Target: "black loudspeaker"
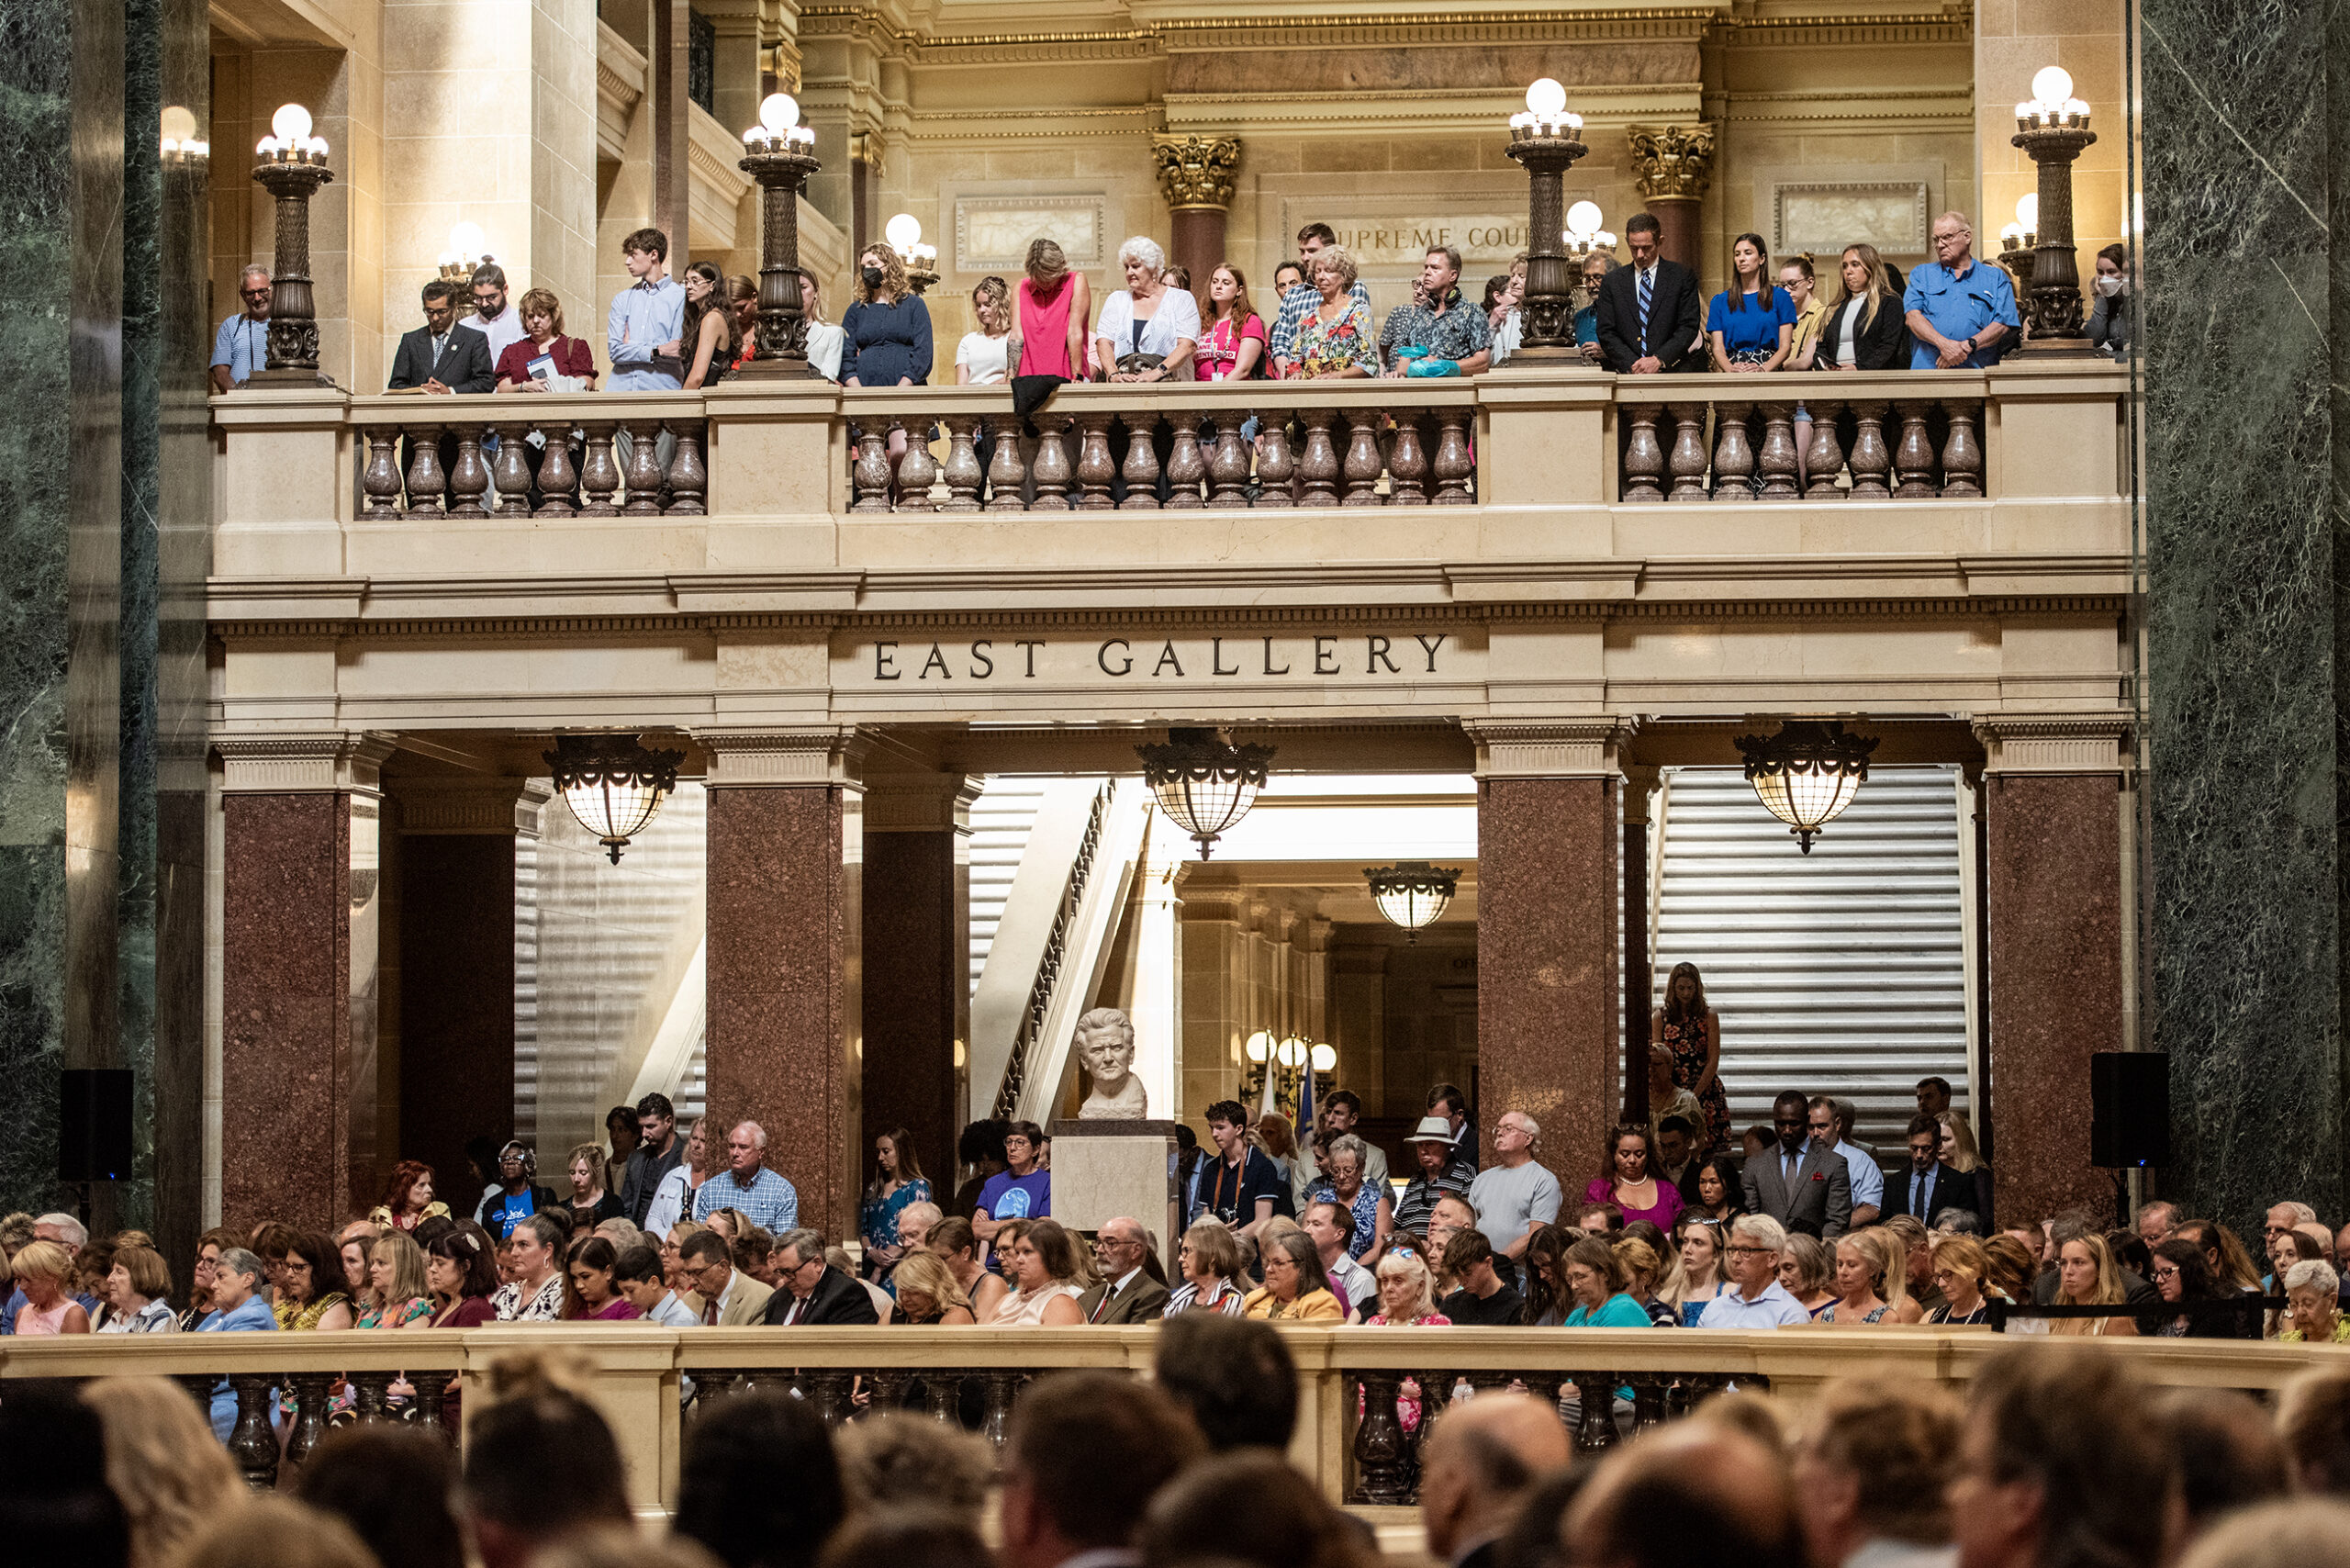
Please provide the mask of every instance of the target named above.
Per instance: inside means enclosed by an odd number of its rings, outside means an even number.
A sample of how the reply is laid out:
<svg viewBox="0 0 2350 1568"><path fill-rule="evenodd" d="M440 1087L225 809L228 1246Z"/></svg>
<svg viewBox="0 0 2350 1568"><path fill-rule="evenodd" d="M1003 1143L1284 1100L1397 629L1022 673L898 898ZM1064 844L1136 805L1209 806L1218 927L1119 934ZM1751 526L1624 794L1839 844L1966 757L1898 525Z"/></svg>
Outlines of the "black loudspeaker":
<svg viewBox="0 0 2350 1568"><path fill-rule="evenodd" d="M131 1175L134 1157L132 1072L128 1070L66 1070L62 1073L59 1176L66 1183L127 1180Z"/></svg>
<svg viewBox="0 0 2350 1568"><path fill-rule="evenodd" d="M2154 1052L2099 1052L2090 1058L2092 1104L2091 1143L2093 1166L2112 1169L2166 1165L2170 1159L2170 1106L2166 1053Z"/></svg>

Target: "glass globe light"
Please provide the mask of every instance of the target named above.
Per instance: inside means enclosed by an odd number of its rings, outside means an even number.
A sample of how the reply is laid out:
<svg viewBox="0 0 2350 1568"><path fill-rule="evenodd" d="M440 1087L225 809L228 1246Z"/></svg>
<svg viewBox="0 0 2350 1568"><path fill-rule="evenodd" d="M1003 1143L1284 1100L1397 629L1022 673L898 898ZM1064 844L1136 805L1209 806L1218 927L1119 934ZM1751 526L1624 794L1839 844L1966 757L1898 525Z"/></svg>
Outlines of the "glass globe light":
<svg viewBox="0 0 2350 1568"><path fill-rule="evenodd" d="M163 108L160 118L161 135L165 140L176 144L185 144L195 139L196 134L196 123L191 111L183 106L173 105Z"/></svg>
<svg viewBox="0 0 2350 1568"><path fill-rule="evenodd" d="M2089 113L2089 106L2086 101L2076 97L2065 100L2063 106L2064 111L2067 116L2085 122Z"/></svg>
<svg viewBox="0 0 2350 1568"><path fill-rule="evenodd" d="M1266 781L1274 748L1257 745L1234 745L1222 741L1212 728L1170 726L1168 744L1136 746L1143 764L1145 783L1152 790L1160 812L1199 844L1204 860L1217 838L1245 817Z"/></svg>
<svg viewBox="0 0 2350 1568"><path fill-rule="evenodd" d="M1309 1056L1309 1044L1292 1034L1283 1038L1277 1047L1277 1058L1282 1067L1293 1070L1304 1064Z"/></svg>
<svg viewBox="0 0 2350 1568"><path fill-rule="evenodd" d="M1841 722L1789 720L1772 736L1736 736L1736 745L1745 757L1745 775L1762 803L1797 837L1800 850L1807 855L1813 838L1852 803L1867 775L1868 758L1878 744L1876 739L1846 733Z"/></svg>
<svg viewBox="0 0 2350 1568"><path fill-rule="evenodd" d="M644 749L633 734L557 734L555 749L542 755L552 771L554 787L578 823L605 846L616 865L625 846L649 825L677 785L678 769L686 756L682 751Z"/></svg>
<svg viewBox="0 0 2350 1568"><path fill-rule="evenodd" d="M1422 861L1400 861L1392 866L1366 868L1364 873L1376 907L1386 920L1407 932L1406 942L1416 942L1416 933L1440 917L1457 893L1460 868L1441 868Z"/></svg>
<svg viewBox="0 0 2350 1568"><path fill-rule="evenodd" d="M1272 1051L1272 1037L1269 1031L1259 1029L1249 1035L1246 1040L1244 1048L1248 1058L1252 1064L1261 1065L1266 1062Z"/></svg>
<svg viewBox="0 0 2350 1568"><path fill-rule="evenodd" d="M1334 1047L1326 1042L1315 1042L1311 1048L1311 1064L1314 1071L1325 1073L1334 1071L1337 1064L1337 1054Z"/></svg>
<svg viewBox="0 0 2350 1568"><path fill-rule="evenodd" d="M314 137L308 141L308 151L312 161L322 161L328 156L330 150L327 140L321 137Z"/></svg>
<svg viewBox="0 0 2350 1568"><path fill-rule="evenodd" d="M910 214L901 212L890 219L885 230L886 237L892 247L903 252L909 250L921 238L922 229L919 220Z"/></svg>
<svg viewBox="0 0 2350 1568"><path fill-rule="evenodd" d="M1570 207L1567 216L1568 228L1572 232L1584 235L1592 235L1599 231L1604 219L1602 210L1596 203L1587 200L1574 202Z"/></svg>
<svg viewBox="0 0 2350 1568"><path fill-rule="evenodd" d="M265 136L257 142L256 151L257 157L268 159L274 156L278 147L277 139L274 136Z"/></svg>
<svg viewBox="0 0 2350 1568"><path fill-rule="evenodd" d="M2038 72L2032 79L2031 88L2036 100L2050 106L2059 106L2073 95L2074 83L2070 74L2060 66L2051 64Z"/></svg>
<svg viewBox="0 0 2350 1568"><path fill-rule="evenodd" d="M800 108L795 97L787 93L778 92L768 95L762 101L759 113L762 127L773 136L781 136L785 131L798 126Z"/></svg>
<svg viewBox="0 0 2350 1568"><path fill-rule="evenodd" d="M312 117L307 109L298 104L289 103L278 108L272 121L273 131L283 144L297 144L310 134L313 125Z"/></svg>
<svg viewBox="0 0 2350 1568"><path fill-rule="evenodd" d="M2038 226L2038 198L2036 193L2028 193L2017 202L2015 212L2017 222L2028 232L2036 232Z"/></svg>
<svg viewBox="0 0 2350 1568"><path fill-rule="evenodd" d="M485 234L480 226L470 221L462 221L453 226L450 233L450 243L460 258L469 263L480 256L485 241Z"/></svg>
<svg viewBox="0 0 2350 1568"><path fill-rule="evenodd" d="M1528 88L1525 100L1528 109L1542 120L1557 120L1562 116L1567 101L1566 89L1555 79L1547 76L1538 79Z"/></svg>

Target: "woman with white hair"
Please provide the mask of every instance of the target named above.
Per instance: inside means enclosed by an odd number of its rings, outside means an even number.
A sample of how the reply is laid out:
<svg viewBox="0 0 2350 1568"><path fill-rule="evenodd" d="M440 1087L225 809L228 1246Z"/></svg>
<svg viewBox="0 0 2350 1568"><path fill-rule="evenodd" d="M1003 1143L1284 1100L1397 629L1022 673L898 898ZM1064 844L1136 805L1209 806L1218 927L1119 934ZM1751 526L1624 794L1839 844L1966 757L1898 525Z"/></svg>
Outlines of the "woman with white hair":
<svg viewBox="0 0 2350 1568"><path fill-rule="evenodd" d="M1452 1320L1436 1309L1433 1277L1429 1267L1407 1236L1388 1249L1376 1268L1379 1310L1364 1319L1365 1327L1449 1327ZM1399 1422L1406 1435L1416 1431L1420 1423L1424 1391L1416 1379L1405 1378L1398 1393Z"/></svg>
<svg viewBox="0 0 2350 1568"><path fill-rule="evenodd" d="M1196 299L1189 293L1169 287L1165 280L1166 258L1160 245L1145 236L1136 236L1124 242L1117 254L1128 286L1106 298L1096 325L1097 355L1112 382L1142 384L1192 379L1192 359L1201 332Z"/></svg>
<svg viewBox="0 0 2350 1568"><path fill-rule="evenodd" d="M2278 1343L2350 1343L2350 1317L2344 1317L2339 1305L2340 1277L2333 1268L2321 1260L2305 1260L2285 1270L2283 1282L2289 1306L2286 1316L2289 1325L2276 1335Z"/></svg>

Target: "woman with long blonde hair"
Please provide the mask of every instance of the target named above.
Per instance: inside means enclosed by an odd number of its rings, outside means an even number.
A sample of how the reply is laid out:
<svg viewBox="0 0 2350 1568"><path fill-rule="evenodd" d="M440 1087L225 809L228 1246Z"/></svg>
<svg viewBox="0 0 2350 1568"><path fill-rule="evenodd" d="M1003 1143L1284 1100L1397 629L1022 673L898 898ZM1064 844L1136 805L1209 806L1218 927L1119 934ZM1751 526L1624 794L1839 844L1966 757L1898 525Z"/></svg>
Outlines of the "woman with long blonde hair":
<svg viewBox="0 0 2350 1568"><path fill-rule="evenodd" d="M2058 1286L2053 1305L2118 1307L2127 1301L2117 1261L2102 1236L2091 1234L2067 1240L2060 1247L2058 1261ZM2049 1330L2053 1335L2077 1337L2135 1337L2138 1331L2134 1320L2127 1315L2110 1316L2068 1317L2055 1320Z"/></svg>
<svg viewBox="0 0 2350 1568"><path fill-rule="evenodd" d="M434 1311L424 1251L408 1233L396 1230L378 1239L370 1250L368 1291L355 1326L360 1328L399 1328L429 1319Z"/></svg>
<svg viewBox="0 0 2350 1568"><path fill-rule="evenodd" d="M1971 1177L1975 1190L1973 1204L1978 1220L1986 1233L1995 1227L1991 1210L1995 1180L1990 1167L1983 1160L1964 1113L1954 1110L1942 1112L1937 1118L1942 1129L1938 1149L1939 1158L1957 1170Z"/></svg>
<svg viewBox="0 0 2350 1568"><path fill-rule="evenodd" d="M1887 1321L1899 1322L1898 1308L1906 1297L1907 1249L1897 1235L1878 1226L1840 1237L1836 1244L1834 1277L1838 1298L1818 1315L1817 1322L1841 1327L1873 1326Z"/></svg>
<svg viewBox="0 0 2350 1568"><path fill-rule="evenodd" d="M1862 243L1847 247L1841 254L1836 286L1817 334L1811 364L1816 370L1852 372L1907 368L1910 354L1900 291L1894 286L1886 264L1873 245Z"/></svg>
<svg viewBox="0 0 2350 1568"><path fill-rule="evenodd" d="M892 1273L895 1299L889 1323L917 1326L968 1326L977 1322L971 1301L947 1263L936 1254L923 1249L907 1253Z"/></svg>

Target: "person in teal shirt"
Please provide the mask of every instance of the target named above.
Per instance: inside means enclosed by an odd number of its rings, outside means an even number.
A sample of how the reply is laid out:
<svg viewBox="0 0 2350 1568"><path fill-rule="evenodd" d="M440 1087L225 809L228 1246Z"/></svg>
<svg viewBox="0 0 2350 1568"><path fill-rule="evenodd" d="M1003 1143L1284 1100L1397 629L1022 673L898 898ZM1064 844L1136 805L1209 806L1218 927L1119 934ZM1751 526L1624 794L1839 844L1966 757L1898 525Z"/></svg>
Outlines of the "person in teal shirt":
<svg viewBox="0 0 2350 1568"><path fill-rule="evenodd" d="M1565 1318L1565 1327L1644 1328L1652 1326L1645 1308L1628 1294L1629 1280L1626 1270L1606 1242L1596 1237L1584 1237L1568 1249L1564 1264L1565 1283L1575 1305Z"/></svg>

